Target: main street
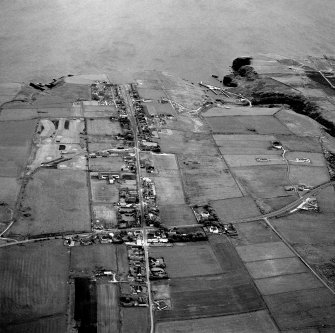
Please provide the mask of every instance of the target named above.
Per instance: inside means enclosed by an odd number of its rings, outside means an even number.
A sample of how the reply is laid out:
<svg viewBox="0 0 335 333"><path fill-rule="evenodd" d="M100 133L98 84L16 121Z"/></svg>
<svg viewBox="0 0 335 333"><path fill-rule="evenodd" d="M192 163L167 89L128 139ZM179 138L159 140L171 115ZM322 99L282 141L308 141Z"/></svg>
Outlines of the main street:
<svg viewBox="0 0 335 333"><path fill-rule="evenodd" d="M135 112L132 101L131 97L129 95L129 86L124 84L121 88L122 94L124 98L129 116L132 125L134 136L134 146L136 161L136 175L138 187L140 210L141 219L143 236L143 244L145 256L146 275L146 279L148 295L148 300L150 316L150 333L154 333L154 325L153 304L151 294L151 287L149 273L150 273L149 260L148 246L146 230L145 222L144 217L144 203L143 199L140 173L141 175L140 161L138 131L137 123L135 117Z"/></svg>

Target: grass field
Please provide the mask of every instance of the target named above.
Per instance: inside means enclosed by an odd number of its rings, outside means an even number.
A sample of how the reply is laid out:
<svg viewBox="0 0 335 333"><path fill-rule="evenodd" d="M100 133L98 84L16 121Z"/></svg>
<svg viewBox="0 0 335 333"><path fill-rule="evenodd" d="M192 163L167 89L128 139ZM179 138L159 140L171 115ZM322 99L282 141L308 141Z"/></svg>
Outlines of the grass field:
<svg viewBox="0 0 335 333"><path fill-rule="evenodd" d="M335 327L335 319L334 315L335 307L335 297L325 288L319 288L315 289L296 291L274 295L265 296L265 300L274 318L280 329L284 330L293 329L307 329L313 326L330 328L330 333Z"/></svg>
<svg viewBox="0 0 335 333"><path fill-rule="evenodd" d="M243 275L230 273L222 275L194 277L179 279L172 279L170 283L172 311L161 311L156 313L157 321L186 320L187 319L243 313L243 312L260 310L265 308L263 302L252 283L248 278L244 278Z"/></svg>
<svg viewBox="0 0 335 333"><path fill-rule="evenodd" d="M334 187L328 187L319 192L320 193L316 196L319 206L320 212L323 213L335 213L335 192Z"/></svg>
<svg viewBox="0 0 335 333"><path fill-rule="evenodd" d="M190 170L194 170L214 172L219 172L226 171L228 168L224 160L219 156L215 156L195 154L181 154L177 156L181 169Z"/></svg>
<svg viewBox="0 0 335 333"><path fill-rule="evenodd" d="M97 333L102 333L119 332L120 324L119 294L119 289L117 284L108 283L110 284L97 284Z"/></svg>
<svg viewBox="0 0 335 333"><path fill-rule="evenodd" d="M123 278L121 279L125 279L128 274L129 270L129 264L127 255L127 249L125 245L119 245L115 247L116 251L117 260L118 270L118 274Z"/></svg>
<svg viewBox="0 0 335 333"><path fill-rule="evenodd" d="M79 100L89 100L90 98L90 88L89 84L81 84L69 83L65 83L65 84L55 87L51 90L51 94L54 96L58 96L62 98L66 101L73 102Z"/></svg>
<svg viewBox="0 0 335 333"><path fill-rule="evenodd" d="M17 196L19 192L20 186L16 178L2 177L0 177L0 201L7 203L12 209L17 199Z"/></svg>
<svg viewBox="0 0 335 333"><path fill-rule="evenodd" d="M66 284L68 275L69 257L68 251L61 240L55 240L42 243L34 243L18 246L14 246L0 249L0 260L2 269L0 271L0 297L1 301L0 314L0 328L8 324L37 320L38 318L62 314L66 313L67 301L67 291Z"/></svg>
<svg viewBox="0 0 335 333"><path fill-rule="evenodd" d="M156 170L160 171L163 170L176 170L178 169L178 165L176 160L176 156L173 154L152 154L152 159Z"/></svg>
<svg viewBox="0 0 335 333"><path fill-rule="evenodd" d="M205 117L211 117L232 116L271 116L275 114L275 113L279 111L279 108L254 107L250 108L251 107L230 106L229 108L219 107L215 107L201 114Z"/></svg>
<svg viewBox="0 0 335 333"><path fill-rule="evenodd" d="M20 121L0 122L0 141L2 146L7 146L11 147L16 146L26 147L30 145L32 138L37 122L36 120L27 120L25 121ZM12 134L15 133L15 135Z"/></svg>
<svg viewBox="0 0 335 333"><path fill-rule="evenodd" d="M321 153L300 152L298 152L294 151L296 152L288 152L286 155L287 160L289 160L290 164L295 165L303 165L317 167L322 167L326 166L326 162L323 154ZM296 158L306 158L310 159L310 163L304 163L294 162Z"/></svg>
<svg viewBox="0 0 335 333"><path fill-rule="evenodd" d="M292 182L297 183L304 184L312 186L316 186L329 181L330 177L328 172L328 168L324 167L304 166L295 164L290 166L290 178Z"/></svg>
<svg viewBox="0 0 335 333"><path fill-rule="evenodd" d="M226 162L229 166L233 168L237 167L254 166L266 166L270 167L273 165L286 165L285 161L283 160L281 156L281 152L279 150L278 152L272 151L272 154L258 154L252 155L254 154L240 155L236 154L230 155L224 155L224 158ZM265 158L269 160L262 162L255 160L258 158Z"/></svg>
<svg viewBox="0 0 335 333"><path fill-rule="evenodd" d="M221 200L211 201L211 205L214 209L222 222L229 221L237 221L240 219L257 216L259 216L260 212L254 200L250 197L240 197L238 198L232 198Z"/></svg>
<svg viewBox="0 0 335 333"><path fill-rule="evenodd" d="M212 333L216 332L233 333L274 333L279 332L269 314L266 310L262 310L254 312L242 314L196 319L188 320L183 320L164 322L157 323L155 331L157 333Z"/></svg>
<svg viewBox="0 0 335 333"><path fill-rule="evenodd" d="M233 134L253 134L251 133L260 134L267 134L271 135L276 134L292 134L279 120L272 116L229 116L225 117L212 117L206 118L206 120L212 129L214 133Z"/></svg>
<svg viewBox="0 0 335 333"><path fill-rule="evenodd" d="M36 109L2 109L0 115L0 121L16 121L33 119L38 117L38 114Z"/></svg>
<svg viewBox="0 0 335 333"><path fill-rule="evenodd" d="M297 273L295 274L283 275L265 278L255 280L255 284L262 295L270 295L282 293L287 293L300 290L309 290L323 287L323 284L309 271L307 272Z"/></svg>
<svg viewBox="0 0 335 333"><path fill-rule="evenodd" d="M105 228L110 228L108 229L115 227L117 224L117 212L114 206L113 205L103 204L94 204L92 205L93 215L94 219L98 220L103 224Z"/></svg>
<svg viewBox="0 0 335 333"><path fill-rule="evenodd" d="M286 166L282 165L273 165L268 167L266 166L253 166L237 168L233 168L233 172L243 186L256 197L264 198L268 198L282 196L286 196L287 192L285 191L283 186L289 185L286 175Z"/></svg>
<svg viewBox="0 0 335 333"><path fill-rule="evenodd" d="M6 333L53 333L66 332L67 328L67 321L66 314L58 315L53 315L55 316L44 318L38 319L31 321L19 324L10 325L5 328L3 332Z"/></svg>
<svg viewBox="0 0 335 333"><path fill-rule="evenodd" d="M250 134L251 135L229 135L215 134L213 136L216 143L220 148L219 148L222 154L227 154L232 155L236 154L240 155L259 154L273 154L277 152L273 149L271 149L271 141L275 140L275 136Z"/></svg>
<svg viewBox="0 0 335 333"><path fill-rule="evenodd" d="M241 246L235 247L240 256L243 262L249 262L261 260L266 260L280 258L286 258L295 256L293 252L282 242L278 241L279 242L271 242Z"/></svg>
<svg viewBox="0 0 335 333"><path fill-rule="evenodd" d="M272 242L275 242L279 240L278 236L269 228L267 226L264 221L253 221L255 222L240 223L235 225L238 232L238 237L233 239L232 238L232 242L235 246L239 246L256 244Z"/></svg>
<svg viewBox="0 0 335 333"><path fill-rule="evenodd" d="M218 154L217 150L209 134L199 133L194 133L172 130L168 133L160 133L160 138L159 143L161 147L162 152L167 153L195 154L204 155L209 155L213 156Z"/></svg>
<svg viewBox="0 0 335 333"><path fill-rule="evenodd" d="M191 208L185 204L167 205L162 204L159 208L160 208L160 215L161 221L163 225L168 227L173 226L190 225L198 223Z"/></svg>
<svg viewBox="0 0 335 333"><path fill-rule="evenodd" d="M116 135L122 133L122 130L119 122L117 121L111 121L108 119L88 119L87 122L87 131L88 135Z"/></svg>
<svg viewBox="0 0 335 333"><path fill-rule="evenodd" d="M148 88L143 88L139 87L138 90L139 94L141 98L146 99L158 100L165 96L166 99L166 95L163 90L158 87L154 88L156 89Z"/></svg>
<svg viewBox="0 0 335 333"><path fill-rule="evenodd" d="M122 319L121 333L148 333L150 329L150 325L148 309L146 308L128 308L122 307L121 310L121 321Z"/></svg>
<svg viewBox="0 0 335 333"><path fill-rule="evenodd" d="M117 266L116 247L112 245L108 244L98 244L90 246L76 246L71 248L71 266L72 274L76 275L91 275L94 270L100 269L111 270L115 272L117 271Z"/></svg>
<svg viewBox="0 0 335 333"><path fill-rule="evenodd" d="M197 133L202 132L207 132L211 131L207 123L203 122L199 117L190 115L190 114L185 115L181 114L176 115L173 119L166 119L166 124L163 124L161 128L166 129L181 131L185 131Z"/></svg>
<svg viewBox="0 0 335 333"><path fill-rule="evenodd" d="M117 203L119 200L119 192L118 187L114 184L109 184L104 180L99 180L90 178L91 185L92 197L93 202Z"/></svg>
<svg viewBox="0 0 335 333"><path fill-rule="evenodd" d="M159 204L184 204L185 200L181 181L179 177L160 177L158 176L153 178L156 188L157 196Z"/></svg>
<svg viewBox="0 0 335 333"><path fill-rule="evenodd" d="M307 137L291 135L276 135L276 139L282 143L285 149L287 149L290 151L309 152L320 153L322 152L320 143L318 138L314 137Z"/></svg>
<svg viewBox="0 0 335 333"><path fill-rule="evenodd" d="M260 279L278 276L282 275L302 273L309 271L307 267L303 264L301 260L296 257L290 258L282 258L270 260L258 261L246 263L246 266L249 272L254 279Z"/></svg>
<svg viewBox="0 0 335 333"><path fill-rule="evenodd" d="M115 117L119 114L118 113L115 107L111 105L105 106L107 105L90 105L85 102L83 103L84 116L87 118L97 118L102 117L104 118L113 116L114 117Z"/></svg>
<svg viewBox="0 0 335 333"><path fill-rule="evenodd" d="M293 194L291 192L287 192L286 196L277 197L273 198L258 199L257 203L263 213L269 213L269 212L277 210L285 206L298 199L298 195L297 194ZM291 193L290 195L287 194Z"/></svg>
<svg viewBox="0 0 335 333"><path fill-rule="evenodd" d="M13 226L11 230L11 234L17 234L26 236L50 233L69 232L90 231L90 219L88 203L88 191L86 183L86 173L81 171L41 169L34 176L27 186L23 197L22 206L24 208L30 207L30 212L31 216L22 216Z"/></svg>
<svg viewBox="0 0 335 333"><path fill-rule="evenodd" d="M199 276L213 274L220 274L222 271L218 261L215 256L210 246L206 243L201 243L191 243L190 244L184 243L172 246L173 247L154 248L150 248L150 254L154 257L163 256L167 267L166 269L168 274L171 278L195 276Z"/></svg>
<svg viewBox="0 0 335 333"><path fill-rule="evenodd" d="M0 176L5 177L19 177L24 168L26 164L26 161L29 156L29 146L0 146Z"/></svg>
<svg viewBox="0 0 335 333"><path fill-rule="evenodd" d="M109 157L99 158L89 159L89 167L90 171L111 171L120 172L122 167L124 164L122 157L116 156L114 157Z"/></svg>
<svg viewBox="0 0 335 333"><path fill-rule="evenodd" d="M213 170L182 170L185 185L185 189L186 195L188 199L191 204L200 204L209 202L207 201L216 200L237 197L241 197L242 194L237 185L234 179L227 169L220 172Z"/></svg>
<svg viewBox="0 0 335 333"><path fill-rule="evenodd" d="M145 107L146 107L149 114L149 115L153 116L162 115L176 115L176 112L170 103L148 102L150 103L145 103Z"/></svg>
<svg viewBox="0 0 335 333"><path fill-rule="evenodd" d="M274 116L278 119L289 128L291 132L299 136L321 136L320 126L317 122L310 118L306 116L302 115L290 110L283 110L279 112ZM284 133L277 133L280 134L286 134Z"/></svg>

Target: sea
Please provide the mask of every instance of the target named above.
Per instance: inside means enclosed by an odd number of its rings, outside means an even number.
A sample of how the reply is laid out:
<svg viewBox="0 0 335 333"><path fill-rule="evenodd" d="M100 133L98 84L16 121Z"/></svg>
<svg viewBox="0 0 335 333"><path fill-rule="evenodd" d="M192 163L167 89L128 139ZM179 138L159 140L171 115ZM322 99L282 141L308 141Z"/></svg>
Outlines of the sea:
<svg viewBox="0 0 335 333"><path fill-rule="evenodd" d="M108 73L113 81L120 82L129 81L142 71L152 69L166 71L192 81L200 81L213 74L221 76L227 73L232 60L238 56L251 56L271 54L290 57L298 57L309 55L335 54L334 22L335 12L335 0L330 0L2 0L0 4L0 82L24 82L31 81L44 82L68 74Z"/></svg>

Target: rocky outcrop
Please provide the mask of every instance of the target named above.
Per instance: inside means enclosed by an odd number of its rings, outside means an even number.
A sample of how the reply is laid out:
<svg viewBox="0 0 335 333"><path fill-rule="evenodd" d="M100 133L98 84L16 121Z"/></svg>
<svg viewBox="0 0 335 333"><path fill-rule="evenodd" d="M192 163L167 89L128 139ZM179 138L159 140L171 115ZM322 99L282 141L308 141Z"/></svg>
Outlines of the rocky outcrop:
<svg viewBox="0 0 335 333"><path fill-rule="evenodd" d="M251 65L252 58L250 57L240 57L235 59L234 59L232 64L232 68L234 72L238 72L241 67L244 66Z"/></svg>

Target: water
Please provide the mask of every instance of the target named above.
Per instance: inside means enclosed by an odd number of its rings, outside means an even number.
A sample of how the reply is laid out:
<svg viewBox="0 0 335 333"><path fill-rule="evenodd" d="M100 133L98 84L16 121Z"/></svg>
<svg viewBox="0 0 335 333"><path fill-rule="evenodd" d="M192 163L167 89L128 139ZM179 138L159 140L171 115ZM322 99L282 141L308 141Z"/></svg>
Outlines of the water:
<svg viewBox="0 0 335 333"><path fill-rule="evenodd" d="M195 0L26 0L2 0L0 15L0 82L18 82L31 80L44 81L66 74L95 73L112 73L112 77L118 80L130 78L135 72L147 69L166 70L197 82L213 73L221 75L225 73L233 58L240 55L271 53L290 56L335 54L335 46L333 33L335 12L334 0Z"/></svg>

